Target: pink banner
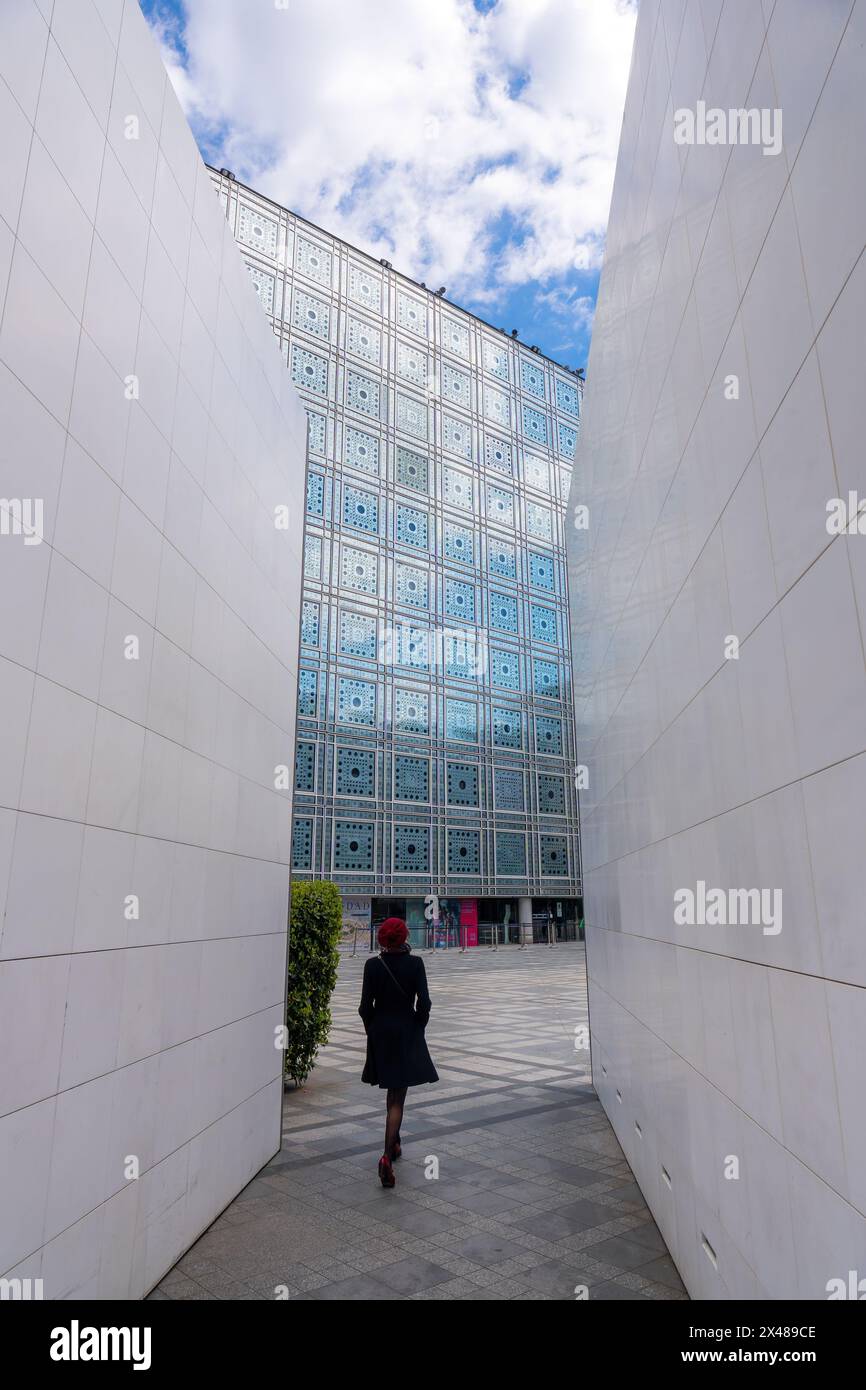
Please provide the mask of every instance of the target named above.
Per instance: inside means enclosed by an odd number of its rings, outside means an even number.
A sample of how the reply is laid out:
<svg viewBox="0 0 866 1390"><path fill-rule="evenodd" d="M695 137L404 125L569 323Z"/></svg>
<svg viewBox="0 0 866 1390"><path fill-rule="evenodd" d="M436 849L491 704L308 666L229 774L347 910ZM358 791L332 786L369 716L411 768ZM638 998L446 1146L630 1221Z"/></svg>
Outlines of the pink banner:
<svg viewBox="0 0 866 1390"><path fill-rule="evenodd" d="M460 900L460 928L461 944L468 948L478 946L478 917L477 902L473 900Z"/></svg>

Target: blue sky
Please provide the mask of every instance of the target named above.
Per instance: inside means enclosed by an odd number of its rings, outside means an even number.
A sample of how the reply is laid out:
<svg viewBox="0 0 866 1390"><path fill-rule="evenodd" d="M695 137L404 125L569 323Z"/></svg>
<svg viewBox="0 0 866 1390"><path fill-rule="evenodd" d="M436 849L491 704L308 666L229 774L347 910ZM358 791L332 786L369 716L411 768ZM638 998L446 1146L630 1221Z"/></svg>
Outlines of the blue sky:
<svg viewBox="0 0 866 1390"><path fill-rule="evenodd" d="M206 160L232 169L241 180L434 289L446 284L448 298L572 367L586 364L635 18L632 0L391 0L165 0L141 0Z"/></svg>

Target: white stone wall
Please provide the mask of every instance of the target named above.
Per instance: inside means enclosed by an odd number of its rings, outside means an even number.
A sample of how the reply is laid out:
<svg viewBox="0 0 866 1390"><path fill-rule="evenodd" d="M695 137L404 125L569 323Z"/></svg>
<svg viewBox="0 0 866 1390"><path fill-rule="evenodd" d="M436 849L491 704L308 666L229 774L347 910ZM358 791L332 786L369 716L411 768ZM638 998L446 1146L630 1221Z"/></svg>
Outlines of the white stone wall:
<svg viewBox="0 0 866 1390"><path fill-rule="evenodd" d="M594 1082L691 1294L699 1298L826 1298L829 1279L866 1274L866 936L862 866L866 820L866 536L828 534L826 502L858 488L866 497L864 353L866 315L865 0L642 0L588 377L584 429L570 503L590 505L589 529L571 532L570 551L579 747L591 781L581 798ZM701 99L711 107L781 109L784 148L774 157L755 145L677 145L673 113ZM676 925L673 893L701 880L709 887L782 890L782 931L765 935L762 926ZM728 636L739 638L739 659L725 658ZM735 375L739 399L724 385Z"/></svg>
<svg viewBox="0 0 866 1390"><path fill-rule="evenodd" d="M280 1145L281 1055L273 1045L283 1006L291 795L275 789L275 766L293 763L306 420L136 0L3 0L0 22L0 493L8 503L42 501L42 540L19 533L13 504L0 540L0 1055L0 1273L43 1279L45 1297L135 1298L144 1294ZM291 504L289 529L275 529L274 507ZM141 1165L137 1182L124 1174L129 1155Z"/></svg>

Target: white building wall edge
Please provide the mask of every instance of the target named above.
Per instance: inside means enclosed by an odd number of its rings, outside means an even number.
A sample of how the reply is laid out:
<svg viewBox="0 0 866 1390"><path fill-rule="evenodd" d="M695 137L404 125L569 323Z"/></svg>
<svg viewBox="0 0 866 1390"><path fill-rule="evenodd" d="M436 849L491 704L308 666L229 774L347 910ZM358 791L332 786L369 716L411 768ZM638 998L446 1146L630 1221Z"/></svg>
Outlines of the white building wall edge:
<svg viewBox="0 0 866 1390"><path fill-rule="evenodd" d="M828 1280L866 1273L866 962L862 878L866 791L866 536L828 533L827 502L864 486L863 326L866 321L866 187L861 166L866 135L866 4L861 0L641 0L571 504L589 506L589 529L570 531L570 569L579 756L590 777L581 805L594 1082L692 1297L826 1299ZM709 887L780 890L783 928L676 925L673 893L702 881ZM784 140L777 155L751 144L679 145L674 141L674 112L709 107L780 110Z"/></svg>
<svg viewBox="0 0 866 1390"><path fill-rule="evenodd" d="M138 1298L150 1288L280 1145L282 1053L273 1045L284 998L291 793L275 789L275 768L293 766L306 419L136 0L7 0L0 8L0 435L0 911L0 1274L43 1279L44 1297ZM275 507L291 506L286 530L275 527Z"/></svg>

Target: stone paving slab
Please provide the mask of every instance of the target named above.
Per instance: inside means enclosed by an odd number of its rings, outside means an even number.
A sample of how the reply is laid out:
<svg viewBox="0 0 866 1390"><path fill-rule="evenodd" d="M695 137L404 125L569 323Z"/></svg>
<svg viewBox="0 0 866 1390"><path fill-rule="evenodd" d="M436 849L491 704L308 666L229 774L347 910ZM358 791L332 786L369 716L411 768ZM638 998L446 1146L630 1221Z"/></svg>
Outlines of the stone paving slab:
<svg viewBox="0 0 866 1390"><path fill-rule="evenodd" d="M365 956L343 956L333 1003L334 1026L306 1087L285 1094L282 1149L148 1296L154 1299L271 1299L347 1301L573 1300L581 1289L590 1300L686 1299L686 1293L591 1084L588 1053L574 1050L575 1028L587 1022L585 960L582 944L516 950L424 953L434 1005L427 1037L441 1083L410 1090L403 1126L403 1156L396 1164L397 1188L382 1190L375 1170L382 1148L384 1093L360 1084L366 1043L357 1008Z"/></svg>

